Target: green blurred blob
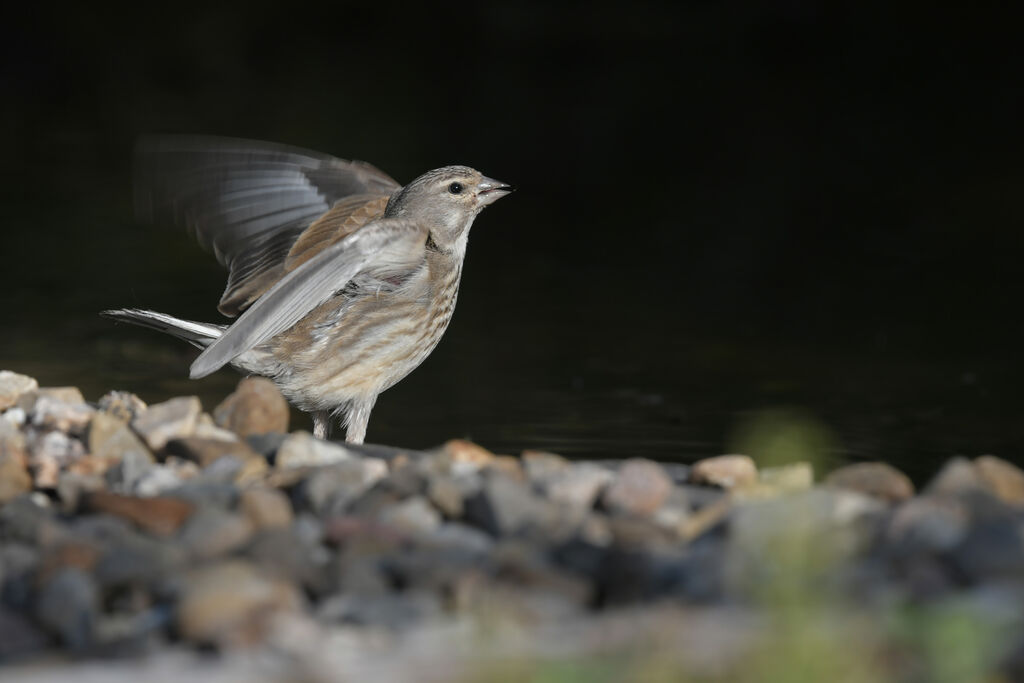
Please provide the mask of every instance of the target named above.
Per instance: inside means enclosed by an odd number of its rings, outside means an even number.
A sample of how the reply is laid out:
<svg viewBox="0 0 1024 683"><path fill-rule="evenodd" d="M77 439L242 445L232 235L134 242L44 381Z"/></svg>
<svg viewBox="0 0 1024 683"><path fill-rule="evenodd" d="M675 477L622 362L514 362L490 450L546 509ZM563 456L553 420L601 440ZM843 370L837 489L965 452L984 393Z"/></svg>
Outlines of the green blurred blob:
<svg viewBox="0 0 1024 683"><path fill-rule="evenodd" d="M802 409L782 407L759 411L741 421L727 441L730 452L746 454L752 457L760 468L776 466L803 461L810 462L818 473L835 465L836 440L831 430L823 423Z"/></svg>

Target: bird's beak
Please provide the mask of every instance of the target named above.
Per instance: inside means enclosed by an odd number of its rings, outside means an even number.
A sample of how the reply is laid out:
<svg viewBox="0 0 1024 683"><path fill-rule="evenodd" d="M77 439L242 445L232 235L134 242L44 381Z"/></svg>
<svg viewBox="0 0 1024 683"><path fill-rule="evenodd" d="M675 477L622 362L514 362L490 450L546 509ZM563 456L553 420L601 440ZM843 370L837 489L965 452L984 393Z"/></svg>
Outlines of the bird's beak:
<svg viewBox="0 0 1024 683"><path fill-rule="evenodd" d="M477 195L479 203L483 206L489 205L498 199L510 193L514 190L513 186L491 178L483 177L477 186Z"/></svg>

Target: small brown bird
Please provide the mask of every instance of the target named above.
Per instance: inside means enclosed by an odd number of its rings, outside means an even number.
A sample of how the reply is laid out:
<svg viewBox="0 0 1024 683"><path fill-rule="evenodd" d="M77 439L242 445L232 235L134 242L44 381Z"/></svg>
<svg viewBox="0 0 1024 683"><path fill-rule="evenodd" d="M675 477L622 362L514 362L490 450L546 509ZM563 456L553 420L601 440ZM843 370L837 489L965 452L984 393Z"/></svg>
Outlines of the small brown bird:
<svg viewBox="0 0 1024 683"><path fill-rule="evenodd" d="M315 435L327 438L333 414L342 417L348 442L362 443L377 396L416 368L432 352L448 325L455 306L470 227L481 210L514 189L465 166L447 166L424 173L404 187L373 166L287 146L246 140L170 136L147 139L138 146L136 162L136 198L141 218L183 225L230 271L227 286L218 307L223 314L238 318L229 326L183 320L152 311L133 309L103 311L102 315L167 332L204 349L191 367L191 378L202 378L227 364L272 379L291 402L313 416Z"/></svg>

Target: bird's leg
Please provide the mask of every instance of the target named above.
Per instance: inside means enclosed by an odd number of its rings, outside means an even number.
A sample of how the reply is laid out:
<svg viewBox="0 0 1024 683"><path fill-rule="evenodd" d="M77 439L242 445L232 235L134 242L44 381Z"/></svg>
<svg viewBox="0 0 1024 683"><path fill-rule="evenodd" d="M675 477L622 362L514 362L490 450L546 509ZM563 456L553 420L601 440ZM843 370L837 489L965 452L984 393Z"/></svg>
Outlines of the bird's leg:
<svg viewBox="0 0 1024 683"><path fill-rule="evenodd" d="M346 406L344 422L346 429L346 443L362 444L364 440L370 415L376 400L376 394L368 398L351 400Z"/></svg>
<svg viewBox="0 0 1024 683"><path fill-rule="evenodd" d="M331 431L331 411L316 411L312 413L313 425L313 433L316 438L323 439L328 439Z"/></svg>

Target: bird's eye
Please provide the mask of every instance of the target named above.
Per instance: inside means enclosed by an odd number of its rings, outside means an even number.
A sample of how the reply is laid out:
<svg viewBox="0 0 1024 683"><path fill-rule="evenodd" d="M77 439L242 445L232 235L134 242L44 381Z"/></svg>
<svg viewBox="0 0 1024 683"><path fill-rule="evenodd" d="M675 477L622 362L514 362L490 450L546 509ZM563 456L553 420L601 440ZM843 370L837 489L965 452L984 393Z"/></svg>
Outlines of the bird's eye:
<svg viewBox="0 0 1024 683"><path fill-rule="evenodd" d="M449 193L454 194L461 194L464 188L462 184L458 182L452 182L448 187Z"/></svg>

